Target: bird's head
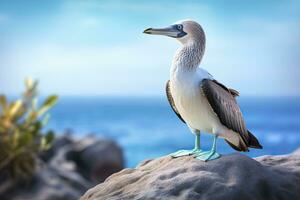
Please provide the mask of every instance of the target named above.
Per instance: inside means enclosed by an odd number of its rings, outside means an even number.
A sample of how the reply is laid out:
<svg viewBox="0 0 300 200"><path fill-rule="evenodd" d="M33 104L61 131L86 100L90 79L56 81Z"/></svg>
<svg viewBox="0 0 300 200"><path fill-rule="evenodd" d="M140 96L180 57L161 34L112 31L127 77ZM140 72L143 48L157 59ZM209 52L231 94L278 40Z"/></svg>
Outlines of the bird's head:
<svg viewBox="0 0 300 200"><path fill-rule="evenodd" d="M172 25L165 28L150 28L146 29L143 33L155 35L163 35L175 38L181 42L183 44L185 44L191 42L200 42L204 44L205 42L205 35L201 25L194 21L190 20L184 20L176 22Z"/></svg>

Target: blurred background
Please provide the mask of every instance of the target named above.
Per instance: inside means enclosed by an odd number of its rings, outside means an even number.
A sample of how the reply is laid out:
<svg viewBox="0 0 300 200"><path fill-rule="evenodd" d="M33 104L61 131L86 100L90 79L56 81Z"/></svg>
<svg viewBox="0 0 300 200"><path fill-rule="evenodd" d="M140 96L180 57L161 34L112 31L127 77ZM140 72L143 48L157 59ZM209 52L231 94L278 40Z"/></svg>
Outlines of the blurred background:
<svg viewBox="0 0 300 200"><path fill-rule="evenodd" d="M27 77L38 78L40 95L56 94L60 97L57 104L51 111L51 119L48 127L58 134L71 129L78 138L90 133L117 141L123 149L125 154L126 166L133 167L142 160L165 155L180 149L189 149L193 147L194 137L172 111L165 96L165 84L168 79L172 56L180 44L173 39L165 37L150 37L141 33L145 28L166 26L182 19L192 19L202 24L207 36L206 51L201 66L207 70L220 82L239 91L241 95L238 99L245 117L248 128L258 137L264 147L264 150L253 150L246 154L253 157L268 154L283 154L291 152L300 147L300 81L299 77L300 49L300 1L293 0L281 1L277 0L261 1L193 1L124 1L68 0L35 1L30 0L0 0L0 92L13 98L21 93L23 88L23 80ZM224 141L219 140L218 151L224 154L234 152ZM202 134L202 148L209 149L212 142L211 136Z"/></svg>

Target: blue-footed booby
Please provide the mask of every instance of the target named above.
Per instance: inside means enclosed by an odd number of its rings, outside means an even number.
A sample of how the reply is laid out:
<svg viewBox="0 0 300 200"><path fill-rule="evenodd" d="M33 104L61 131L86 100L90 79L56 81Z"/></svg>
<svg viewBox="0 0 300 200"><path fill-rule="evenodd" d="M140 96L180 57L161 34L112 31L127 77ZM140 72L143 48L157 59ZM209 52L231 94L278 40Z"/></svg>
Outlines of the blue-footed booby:
<svg viewBox="0 0 300 200"><path fill-rule="evenodd" d="M143 31L147 34L170 36L169 37L175 38L181 43L181 47L177 50L173 59L170 71L170 80L167 81L166 88L167 98L173 110L182 122L183 121L195 135L195 147L191 150L180 150L170 155L173 157L178 157L192 155L197 159L205 161L215 159L221 156L216 151L217 137L224 138L229 145L234 149L238 151L249 151L247 147L261 149L262 147L256 137L247 129L240 109L235 98L240 94L236 90L228 88L216 80L204 69L199 67L205 50L205 34L200 24L191 20L184 20L175 23L167 28L149 28ZM200 132L204 132L213 134L214 138L211 151L203 151L200 147Z"/></svg>

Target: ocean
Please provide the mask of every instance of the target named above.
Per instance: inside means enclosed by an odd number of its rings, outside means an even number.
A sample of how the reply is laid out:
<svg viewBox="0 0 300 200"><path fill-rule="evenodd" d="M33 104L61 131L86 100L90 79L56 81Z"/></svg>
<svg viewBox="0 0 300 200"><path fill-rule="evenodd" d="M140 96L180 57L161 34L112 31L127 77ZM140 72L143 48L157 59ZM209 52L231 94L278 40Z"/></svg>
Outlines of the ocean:
<svg viewBox="0 0 300 200"><path fill-rule="evenodd" d="M194 144L194 137L184 123L182 123L172 111L166 99L162 97L135 97L126 98L124 97L61 97L58 103L51 112L51 117L48 127L60 134L67 130L72 130L74 136L79 137L89 134L94 134L100 137L112 139L116 141L123 149L127 167L133 167L143 160L163 156L181 149L192 149ZM239 97L238 101L241 107L248 128L259 140L263 146L262 150L251 149L246 155L253 157L269 154L274 155L290 153L300 147L300 98L285 98L281 97L273 98L257 98L251 97L247 98ZM222 154L227 154L235 152L223 139L218 139L217 151ZM201 149L210 149L212 142L212 136L203 132L201 135Z"/></svg>

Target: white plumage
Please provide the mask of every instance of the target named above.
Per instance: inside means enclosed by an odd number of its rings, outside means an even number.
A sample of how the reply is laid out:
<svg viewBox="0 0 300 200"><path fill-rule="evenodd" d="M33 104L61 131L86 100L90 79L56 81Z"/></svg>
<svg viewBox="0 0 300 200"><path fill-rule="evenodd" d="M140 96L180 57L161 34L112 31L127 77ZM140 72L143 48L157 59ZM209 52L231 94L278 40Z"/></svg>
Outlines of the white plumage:
<svg viewBox="0 0 300 200"><path fill-rule="evenodd" d="M230 137L232 140L234 135L225 134L231 132L226 127L222 125L218 117L211 107L205 96L201 90L201 86L202 80L207 79L213 80L213 77L205 70L201 68L197 67L191 70L189 66L185 66L184 59L183 57L179 65L177 62L173 62L170 72L170 88L173 99L176 107L182 117L190 128L208 133L217 134L222 137ZM181 56L179 50L176 56ZM238 135L236 140L238 143Z"/></svg>

